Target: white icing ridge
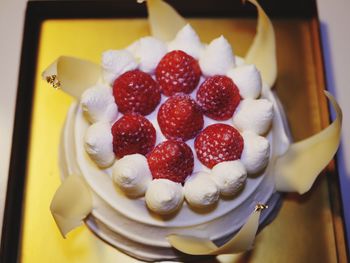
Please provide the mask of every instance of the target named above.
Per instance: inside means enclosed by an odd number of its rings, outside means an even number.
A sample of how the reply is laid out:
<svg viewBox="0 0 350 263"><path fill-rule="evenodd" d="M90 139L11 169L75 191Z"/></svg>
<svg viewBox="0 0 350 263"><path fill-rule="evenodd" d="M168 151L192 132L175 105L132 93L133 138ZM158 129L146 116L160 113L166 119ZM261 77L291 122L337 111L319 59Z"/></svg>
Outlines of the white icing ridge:
<svg viewBox="0 0 350 263"><path fill-rule="evenodd" d="M131 155L127 155L123 157L115 162L112 168L112 176L113 180L120 188L125 194L132 197L136 197L143 196L146 191L148 186L152 180L152 176L148 164L146 157L140 154L133 154Z"/></svg>
<svg viewBox="0 0 350 263"><path fill-rule="evenodd" d="M212 169L212 173L211 174L214 180L220 189L220 193L224 196L232 196L238 193L242 189L245 184L247 177L247 172L244 166L240 160L233 161L227 161L216 164Z"/></svg>
<svg viewBox="0 0 350 263"><path fill-rule="evenodd" d="M211 41L211 42L204 50L201 54L199 60L199 64L203 75L207 77L217 75L226 75L226 72L231 68L235 67L235 58L233 53L232 48L228 41L222 36L219 37Z"/></svg>
<svg viewBox="0 0 350 263"><path fill-rule="evenodd" d="M204 49L204 45L202 44L198 35L191 26L192 25L188 24L182 28L177 34L175 38L175 39L168 43L168 49L169 51L178 50L182 50L196 59L198 59L199 58L201 53Z"/></svg>
<svg viewBox="0 0 350 263"><path fill-rule="evenodd" d="M138 64L133 55L127 50L109 50L102 53L102 60L103 78L105 82L113 86L114 80L122 74L128 71L133 70L137 68Z"/></svg>
<svg viewBox="0 0 350 263"><path fill-rule="evenodd" d="M233 68L232 68L227 72L227 76L230 77L237 86L239 90L241 97L245 99L250 98L252 99L256 99L260 96L262 88L262 80L261 75L257 68L253 65L244 65Z"/></svg>
<svg viewBox="0 0 350 263"><path fill-rule="evenodd" d="M118 108L116 104L112 93L112 89L108 86L103 84L96 84L96 85L86 90L82 95L81 100L81 104L85 115L90 122L93 123L100 121L108 122L113 123L117 119L118 113Z"/></svg>
<svg viewBox="0 0 350 263"><path fill-rule="evenodd" d="M111 131L111 125L106 122L97 122L88 127L86 131L84 139L85 143L84 144L85 149L91 158L99 167L104 168L108 167L113 164L115 159L115 155L113 151L113 143L112 145L113 137Z"/></svg>
<svg viewBox="0 0 350 263"><path fill-rule="evenodd" d="M184 192L186 201L192 206L201 208L206 207L212 205L218 201L220 193L220 191L218 187L211 177L209 173L204 172L200 172L194 174L187 178L184 187Z"/></svg>
<svg viewBox="0 0 350 263"><path fill-rule="evenodd" d="M153 74L159 62L162 58L167 52L167 47L165 43L158 39L150 36L144 37L136 41L130 45L126 49L132 53L136 60L139 64L139 69L147 73Z"/></svg>
<svg viewBox="0 0 350 263"><path fill-rule="evenodd" d="M145 197L146 203L149 209L159 214L168 214L173 212L177 210L181 205L184 199L183 189L181 183L176 183L170 180L166 179L154 179L149 185L148 189L147 189Z"/></svg>
<svg viewBox="0 0 350 263"><path fill-rule="evenodd" d="M258 135L250 131L244 131L242 135L244 142L244 146L243 151L241 156L241 160L247 170L248 174L255 174L259 172L268 165L269 158L270 152L270 148L269 141L264 137Z"/></svg>
<svg viewBox="0 0 350 263"><path fill-rule="evenodd" d="M258 100L250 99L243 99L239 104L233 116L232 120L234 126L242 132L249 130L257 134L262 135L266 133L270 128L273 116L273 104L269 100L265 99L256 99Z"/></svg>

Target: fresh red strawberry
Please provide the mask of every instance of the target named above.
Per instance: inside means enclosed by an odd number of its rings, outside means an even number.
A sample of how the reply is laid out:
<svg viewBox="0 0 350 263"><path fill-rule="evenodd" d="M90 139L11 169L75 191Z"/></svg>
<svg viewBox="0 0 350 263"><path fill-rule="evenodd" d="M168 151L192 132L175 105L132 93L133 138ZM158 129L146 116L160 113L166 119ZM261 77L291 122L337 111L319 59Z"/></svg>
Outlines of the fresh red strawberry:
<svg viewBox="0 0 350 263"><path fill-rule="evenodd" d="M160 88L157 82L148 74L139 70L131 70L123 74L116 79L113 86L113 93L115 101L118 106L119 111L123 113L138 113L142 115L147 115L151 113L156 107L159 104L161 96Z"/></svg>
<svg viewBox="0 0 350 263"><path fill-rule="evenodd" d="M148 163L154 179L162 178L167 179L180 183L184 183L187 176L191 175L194 165L194 159L192 151L190 147L186 143L175 141L165 141L155 147L148 157Z"/></svg>
<svg viewBox="0 0 350 263"><path fill-rule="evenodd" d="M223 124L213 124L204 129L197 137L195 140L195 148L198 159L206 166L210 168L214 166L218 163L225 161L229 161L239 159L243 150L244 143L243 139L238 131L233 127L229 125Z"/></svg>
<svg viewBox="0 0 350 263"><path fill-rule="evenodd" d="M113 143L113 149L115 154L117 158L121 158L126 155L138 153L145 155L153 149L155 145L156 137L156 132L152 124L144 117L138 114L126 114L116 122L114 124L112 127Z"/></svg>
<svg viewBox="0 0 350 263"><path fill-rule="evenodd" d="M189 95L181 94L176 94L169 98L160 108L158 112L158 123L162 132L167 139L169 139L181 141L185 141L189 139L194 138L203 127L204 124L203 115L199 107L193 99L191 99Z"/></svg>
<svg viewBox="0 0 350 263"><path fill-rule="evenodd" d="M180 92L187 93L191 93L196 87L198 83L200 78L201 72L198 62L191 56L180 50L176 50L168 53L162 58L158 65L156 69L156 78L160 86L162 91L166 96L170 96L176 93Z"/></svg>
<svg viewBox="0 0 350 263"><path fill-rule="evenodd" d="M218 120L226 120L230 118L233 114L241 99L238 88L230 78L225 76L217 75L205 80L201 85L197 93L197 101L201 108L204 114L213 119Z"/></svg>

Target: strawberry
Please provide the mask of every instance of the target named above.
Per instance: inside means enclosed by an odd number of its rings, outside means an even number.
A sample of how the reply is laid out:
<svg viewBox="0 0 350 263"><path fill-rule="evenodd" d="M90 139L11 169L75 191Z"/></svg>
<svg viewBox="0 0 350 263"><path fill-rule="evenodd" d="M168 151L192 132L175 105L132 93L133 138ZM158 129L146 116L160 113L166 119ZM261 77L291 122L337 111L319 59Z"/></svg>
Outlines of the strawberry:
<svg viewBox="0 0 350 263"><path fill-rule="evenodd" d="M145 155L153 149L155 145L156 137L156 132L153 126L146 118L141 115L137 114L126 114L117 121L116 121L112 127L113 143L113 150L117 158L121 158L126 155L138 153Z"/></svg>
<svg viewBox="0 0 350 263"><path fill-rule="evenodd" d="M237 87L232 80L228 77L219 75L216 75L205 80L201 85L197 93L196 99L202 110L204 114L211 118L215 120L226 120L233 116L235 110L240 102L241 98Z"/></svg>
<svg viewBox="0 0 350 263"><path fill-rule="evenodd" d="M175 50L168 53L162 58L158 65L156 69L156 78L159 84L164 95L170 96L176 93L181 92L189 94L195 89L199 81L201 75L201 71L198 62L191 56L184 52L179 50Z"/></svg>
<svg viewBox="0 0 350 263"><path fill-rule="evenodd" d="M196 153L198 158L201 162L203 164L209 168L211 168L217 164L224 161L230 161L235 160L240 158L243 150L244 142L242 137L238 131L233 127L229 125L225 124L213 124L204 129L197 137L194 144Z"/></svg>
<svg viewBox="0 0 350 263"><path fill-rule="evenodd" d="M191 175L194 167L194 159L192 151L190 147L186 143L175 141L166 141L156 146L153 150L148 156L147 160L154 179L160 179L158 178L168 179L178 183L184 183L187 176Z"/></svg>
<svg viewBox="0 0 350 263"><path fill-rule="evenodd" d="M203 115L199 107L193 99L191 99L189 95L181 94L176 94L169 98L159 109L157 119L158 119L158 123L162 132L167 139L182 141L185 141L189 139L194 138L203 127L204 123Z"/></svg>
<svg viewBox="0 0 350 263"><path fill-rule="evenodd" d="M117 78L114 83L113 88L113 93L115 101L118 106L119 111L123 113L138 113L142 115L147 115L151 113L156 107L159 104L161 96L160 88L157 82L148 74L139 70L132 70L126 72Z"/></svg>

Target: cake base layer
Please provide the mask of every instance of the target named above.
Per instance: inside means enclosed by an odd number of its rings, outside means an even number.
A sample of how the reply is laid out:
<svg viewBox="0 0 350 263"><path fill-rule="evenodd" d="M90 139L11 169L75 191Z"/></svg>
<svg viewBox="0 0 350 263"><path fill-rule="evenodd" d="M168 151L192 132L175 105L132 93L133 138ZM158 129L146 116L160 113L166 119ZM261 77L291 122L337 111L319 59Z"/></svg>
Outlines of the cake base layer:
<svg viewBox="0 0 350 263"><path fill-rule="evenodd" d="M197 256L193 256L182 253L173 248L148 247L128 239L124 236L120 235L112 230L102 222L92 215L90 215L85 222L89 229L98 237L112 246L134 258L144 261L151 262L156 262L165 260L170 261L200 262L200 260L209 257ZM267 204L269 208L264 210L261 215L259 230L260 230L272 221L278 213L282 201L280 193L275 192L268 201ZM218 240L213 240L217 245L221 245L225 243L236 233L233 233Z"/></svg>

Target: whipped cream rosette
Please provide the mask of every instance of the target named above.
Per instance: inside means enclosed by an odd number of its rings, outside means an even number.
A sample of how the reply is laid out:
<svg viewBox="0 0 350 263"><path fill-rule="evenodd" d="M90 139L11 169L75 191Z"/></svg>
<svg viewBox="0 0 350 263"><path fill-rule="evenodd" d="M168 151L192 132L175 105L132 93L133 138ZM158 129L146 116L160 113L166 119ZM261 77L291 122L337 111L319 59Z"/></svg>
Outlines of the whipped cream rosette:
<svg viewBox="0 0 350 263"><path fill-rule="evenodd" d="M152 35L135 41L123 50L108 50L103 53L101 66L79 59L68 57L60 57L46 69L42 76L51 84L76 98L78 102L71 106L63 132L60 155L64 180L52 201L51 210L63 236L84 220L89 227L104 240L130 255L144 260L154 260L184 258L188 255L215 255L241 252L252 248L259 225L274 214L279 201L278 191L306 192L312 185L318 174L330 161L337 150L341 125L341 111L333 97L326 93L338 115L335 121L323 131L301 142L291 143L285 124L284 115L272 90L277 74L274 31L270 20L256 1L250 1L258 10L257 33L246 57L242 58L235 55L231 46L223 35L207 44L203 43L193 28L167 4L160 0L148 0L147 4ZM79 189L83 194L78 197L74 189ZM304 171L303 177L297 175L300 170ZM70 203L66 198L75 199Z"/></svg>

